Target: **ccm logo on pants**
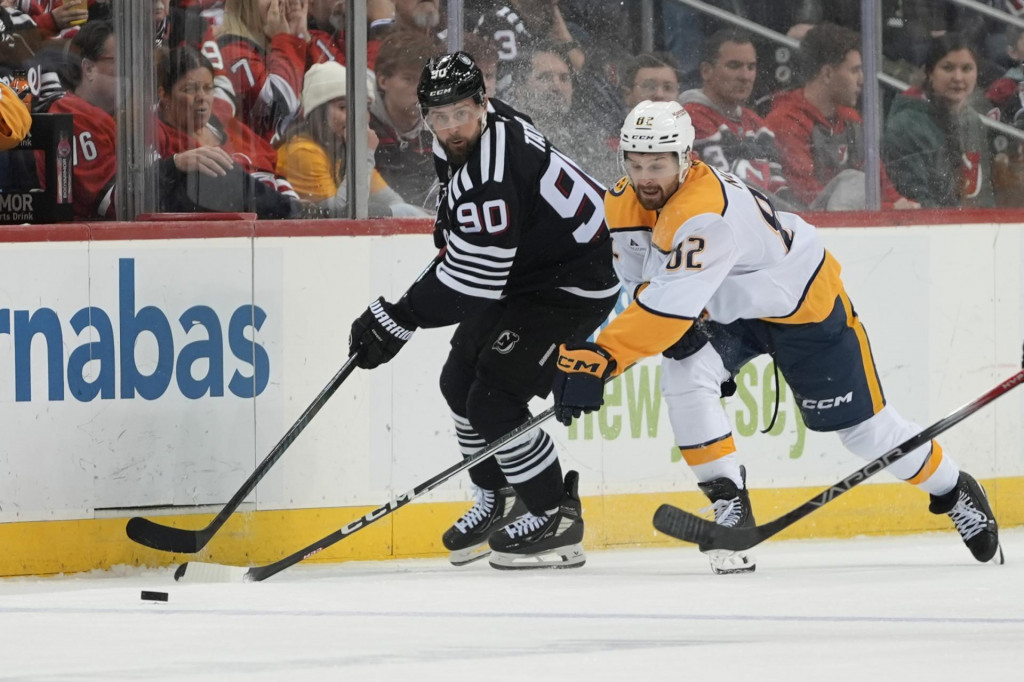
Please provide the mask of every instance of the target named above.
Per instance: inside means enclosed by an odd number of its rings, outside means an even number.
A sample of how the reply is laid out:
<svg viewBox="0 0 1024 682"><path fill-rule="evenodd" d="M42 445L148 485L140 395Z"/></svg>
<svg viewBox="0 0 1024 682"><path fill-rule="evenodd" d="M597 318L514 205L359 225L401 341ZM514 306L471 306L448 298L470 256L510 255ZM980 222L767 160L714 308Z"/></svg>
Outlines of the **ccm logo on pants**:
<svg viewBox="0 0 1024 682"><path fill-rule="evenodd" d="M815 409L822 410L840 406L845 403L851 403L853 399L852 391L844 395L833 398L819 400L807 399L801 401L801 406L805 409Z"/></svg>

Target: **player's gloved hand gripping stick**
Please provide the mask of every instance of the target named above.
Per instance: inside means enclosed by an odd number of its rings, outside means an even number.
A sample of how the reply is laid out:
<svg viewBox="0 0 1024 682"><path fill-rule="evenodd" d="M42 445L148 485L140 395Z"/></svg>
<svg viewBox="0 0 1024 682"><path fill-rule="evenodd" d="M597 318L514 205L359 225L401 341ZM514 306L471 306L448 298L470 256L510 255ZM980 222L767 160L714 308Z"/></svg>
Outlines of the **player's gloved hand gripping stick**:
<svg viewBox="0 0 1024 682"><path fill-rule="evenodd" d="M560 345L557 363L557 370L552 389L556 419L568 427L574 418L578 418L583 414L599 410L603 404L604 384L617 368L616 362L606 350L595 343L585 342L572 346Z"/></svg>
<svg viewBox="0 0 1024 682"><path fill-rule="evenodd" d="M371 344L361 336L350 340L351 353L348 359L237 491L206 527L196 530L176 528L158 523L142 517L133 517L127 522L126 531L129 538L137 543L158 550L177 553L193 553L201 551L267 473L334 394L356 367L372 368L392 358L413 333L407 330L386 329L387 321L381 321L374 310L385 311L384 316L388 319L386 311L393 307L379 298L353 323L353 333L360 324L367 327L366 334L378 333L382 342L379 346ZM440 261L438 256L418 277L417 282Z"/></svg>
<svg viewBox="0 0 1024 682"><path fill-rule="evenodd" d="M1024 368L976 400L961 407L906 441L872 461L793 510L766 524L750 527L726 527L667 504L661 505L654 515L653 524L657 530L678 539L697 544L707 549L741 551L749 549L777 534L926 443L980 409L1024 382Z"/></svg>

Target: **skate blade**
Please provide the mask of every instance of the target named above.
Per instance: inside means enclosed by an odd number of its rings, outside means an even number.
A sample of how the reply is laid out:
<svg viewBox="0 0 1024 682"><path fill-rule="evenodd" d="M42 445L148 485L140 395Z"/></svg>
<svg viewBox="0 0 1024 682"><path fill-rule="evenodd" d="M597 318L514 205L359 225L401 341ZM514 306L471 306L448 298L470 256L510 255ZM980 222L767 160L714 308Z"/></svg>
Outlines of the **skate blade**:
<svg viewBox="0 0 1024 682"><path fill-rule="evenodd" d="M492 567L499 570L530 570L552 568L559 569L580 567L584 565L586 557L581 544L576 544L566 546L533 554L524 555L498 552L492 552L489 562Z"/></svg>
<svg viewBox="0 0 1024 682"><path fill-rule="evenodd" d="M709 550L704 553L708 556L711 568L714 574L719 575L749 573L756 571L756 558L744 552L737 552L726 550Z"/></svg>
<svg viewBox="0 0 1024 682"><path fill-rule="evenodd" d="M998 565L1002 565L1005 563L1005 559L1001 545L1000 543L997 547L997 551L993 557L989 562Z"/></svg>
<svg viewBox="0 0 1024 682"><path fill-rule="evenodd" d="M455 566L464 566L491 555L491 550L486 541L478 545L460 550L451 551L450 556L450 563Z"/></svg>

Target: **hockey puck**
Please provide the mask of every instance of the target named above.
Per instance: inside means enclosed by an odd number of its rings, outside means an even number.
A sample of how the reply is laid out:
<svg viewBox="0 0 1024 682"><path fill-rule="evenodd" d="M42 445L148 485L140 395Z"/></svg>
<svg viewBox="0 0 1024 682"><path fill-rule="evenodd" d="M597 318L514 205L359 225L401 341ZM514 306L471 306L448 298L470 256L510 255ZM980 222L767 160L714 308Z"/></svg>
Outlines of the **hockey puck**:
<svg viewBox="0 0 1024 682"><path fill-rule="evenodd" d="M143 600L161 602L167 602L169 598L168 592L152 591L144 591L141 592L141 599Z"/></svg>

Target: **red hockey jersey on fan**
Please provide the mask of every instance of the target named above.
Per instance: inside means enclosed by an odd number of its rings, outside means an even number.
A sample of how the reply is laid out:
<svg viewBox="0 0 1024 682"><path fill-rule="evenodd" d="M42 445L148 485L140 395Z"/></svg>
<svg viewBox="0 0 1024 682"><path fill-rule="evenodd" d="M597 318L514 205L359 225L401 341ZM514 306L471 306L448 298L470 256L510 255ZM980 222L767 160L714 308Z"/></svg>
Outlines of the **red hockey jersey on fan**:
<svg viewBox="0 0 1024 682"><path fill-rule="evenodd" d="M858 112L854 108L839 106L835 120L829 120L805 97L802 89L798 88L776 97L766 122L775 135L782 158L782 170L789 182L789 186L799 200L810 205L832 179L842 171L847 169L864 170L864 148L862 122ZM900 197L882 167L881 172L882 206L889 209Z"/></svg>
<svg viewBox="0 0 1024 682"><path fill-rule="evenodd" d="M775 137L765 121L752 110L738 105L731 114L726 114L699 89L683 92L679 100L690 115L695 131L694 150L702 161L718 169L734 173L746 183L774 193L784 189L788 183L782 172L780 155L776 145Z"/></svg>
<svg viewBox="0 0 1024 682"><path fill-rule="evenodd" d="M346 48L343 34L339 33L332 34L318 29L311 29L310 38L307 48L306 69L315 64L331 61L336 61L343 65L346 64L345 48ZM368 39L367 44L367 67L371 69L375 68L375 60L380 48L380 40Z"/></svg>
<svg viewBox="0 0 1024 682"><path fill-rule="evenodd" d="M66 113L74 116L74 144L72 185L74 215L83 220L110 219L115 218L114 187L116 171L116 123L111 115L76 95L69 92L51 105L48 112L53 114ZM37 163L41 183L45 183L44 167L40 158Z"/></svg>
<svg viewBox="0 0 1024 682"><path fill-rule="evenodd" d="M277 191L292 197L298 198L289 182L276 174L277 152L267 141L257 135L234 117L223 122L213 115L207 125L222 142L220 147L229 154L241 169ZM157 153L162 158L168 158L178 153L194 149L200 146L199 142L185 131L169 125L157 118Z"/></svg>
<svg viewBox="0 0 1024 682"><path fill-rule="evenodd" d="M236 35L221 36L217 42L236 97L237 117L259 135L270 142L277 133L282 133L289 122L298 114L300 107L299 95L302 88L306 56L306 41L290 34L277 34L271 40L267 51L250 40Z"/></svg>

